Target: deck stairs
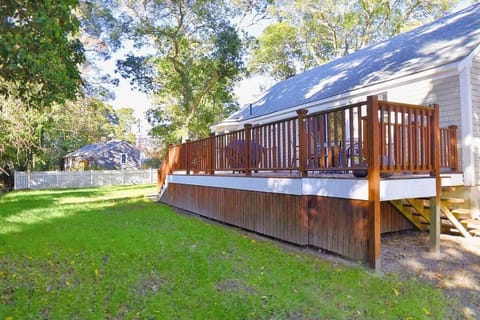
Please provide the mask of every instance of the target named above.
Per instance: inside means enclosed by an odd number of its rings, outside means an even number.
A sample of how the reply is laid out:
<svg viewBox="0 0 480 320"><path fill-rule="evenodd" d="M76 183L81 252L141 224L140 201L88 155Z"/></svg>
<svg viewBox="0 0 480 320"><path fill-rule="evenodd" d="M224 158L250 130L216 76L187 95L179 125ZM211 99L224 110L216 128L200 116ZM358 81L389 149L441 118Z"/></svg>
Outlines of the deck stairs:
<svg viewBox="0 0 480 320"><path fill-rule="evenodd" d="M480 217L472 217L471 212L464 203L464 199L449 196L450 188L445 188L442 193L440 212L441 216L441 233L462 236L467 238L476 237L480 237ZM430 227L430 203L429 199L416 198L414 199L391 200L391 204L409 220L418 229L422 231L428 231Z"/></svg>

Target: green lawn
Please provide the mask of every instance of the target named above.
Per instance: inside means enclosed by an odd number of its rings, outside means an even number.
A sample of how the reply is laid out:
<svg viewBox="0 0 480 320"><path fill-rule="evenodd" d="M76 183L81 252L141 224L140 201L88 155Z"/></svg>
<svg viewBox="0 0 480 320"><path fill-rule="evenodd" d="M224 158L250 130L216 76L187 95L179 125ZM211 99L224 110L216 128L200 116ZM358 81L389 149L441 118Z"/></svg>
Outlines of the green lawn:
<svg viewBox="0 0 480 320"><path fill-rule="evenodd" d="M94 189L80 189L15 192L0 197L0 319L268 319L437 319L445 317L446 299L441 290L416 281L400 281L392 276L378 276L361 267L353 268L323 261L309 254L304 254L282 248L273 241L264 241L253 238L238 230L203 221L195 217L176 214L169 207L155 203L142 196L156 192L153 186L129 186Z"/></svg>

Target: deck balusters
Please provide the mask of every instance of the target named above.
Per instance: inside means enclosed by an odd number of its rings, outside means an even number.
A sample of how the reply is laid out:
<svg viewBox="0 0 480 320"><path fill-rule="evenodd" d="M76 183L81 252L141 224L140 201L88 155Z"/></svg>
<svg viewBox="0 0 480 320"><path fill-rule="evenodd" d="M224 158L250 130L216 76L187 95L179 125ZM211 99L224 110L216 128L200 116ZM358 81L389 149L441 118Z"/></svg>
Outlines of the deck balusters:
<svg viewBox="0 0 480 320"><path fill-rule="evenodd" d="M369 159L374 159L378 164L383 177L385 173L429 173L434 167L434 156L430 147L432 143L433 118L438 111L428 107L377 100L378 108L374 115L365 101L338 108L309 114L306 109L299 110L296 117L269 123L256 125L246 125L243 129L209 137L198 141L190 141L170 147L179 158L173 163L168 155L164 161L170 171L158 176L164 181L164 175L175 170L181 170L188 174L207 174L212 175L218 172L243 172L247 175L257 172L297 172L301 177L316 171L323 173L337 173L361 171L366 172L369 166ZM456 126L440 129L440 166L451 171L458 171L458 164ZM378 155L371 155L367 147L367 136L374 139L379 148ZM373 137L367 133L370 129L370 119L375 118L378 124L377 135Z"/></svg>

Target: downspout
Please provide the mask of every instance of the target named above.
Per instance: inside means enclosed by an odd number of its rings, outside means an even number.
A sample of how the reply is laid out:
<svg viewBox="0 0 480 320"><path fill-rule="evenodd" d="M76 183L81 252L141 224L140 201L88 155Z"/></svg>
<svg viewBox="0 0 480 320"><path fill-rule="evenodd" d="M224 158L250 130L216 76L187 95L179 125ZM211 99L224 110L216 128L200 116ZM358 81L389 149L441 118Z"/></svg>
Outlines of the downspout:
<svg viewBox="0 0 480 320"><path fill-rule="evenodd" d="M461 123L461 140L464 181L464 186L474 186L476 180L474 162L474 152L472 144L473 142L473 118L472 95L471 74L472 60L469 59L463 66L463 69L459 70L460 90L460 101Z"/></svg>

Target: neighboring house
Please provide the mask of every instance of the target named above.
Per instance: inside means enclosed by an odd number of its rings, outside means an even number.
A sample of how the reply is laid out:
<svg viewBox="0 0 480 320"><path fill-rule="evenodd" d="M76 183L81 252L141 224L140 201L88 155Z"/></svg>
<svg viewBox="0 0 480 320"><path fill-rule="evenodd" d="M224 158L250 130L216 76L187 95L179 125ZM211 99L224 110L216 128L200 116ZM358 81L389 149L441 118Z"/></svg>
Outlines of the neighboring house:
<svg viewBox="0 0 480 320"><path fill-rule="evenodd" d="M480 173L480 2L468 8L387 40L280 82L270 88L255 102L244 107L225 120L211 127L217 133L226 132L243 128L244 124L260 124L296 116L295 110L306 107L310 113L337 106L342 106L362 100L368 95L378 95L380 99L421 105L440 104L440 127L457 126L459 158L459 170L464 172L464 186L476 186L472 199L479 199Z"/></svg>
<svg viewBox="0 0 480 320"><path fill-rule="evenodd" d="M107 142L87 145L64 156L65 170L70 171L84 170L101 169L107 170L136 169L140 169L140 150L135 146L129 142L116 140L112 140Z"/></svg>

